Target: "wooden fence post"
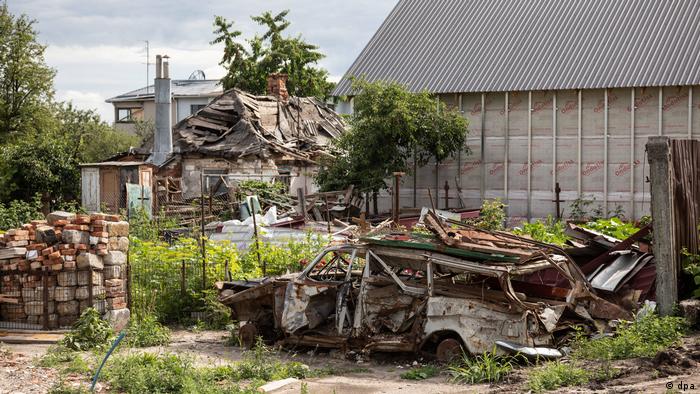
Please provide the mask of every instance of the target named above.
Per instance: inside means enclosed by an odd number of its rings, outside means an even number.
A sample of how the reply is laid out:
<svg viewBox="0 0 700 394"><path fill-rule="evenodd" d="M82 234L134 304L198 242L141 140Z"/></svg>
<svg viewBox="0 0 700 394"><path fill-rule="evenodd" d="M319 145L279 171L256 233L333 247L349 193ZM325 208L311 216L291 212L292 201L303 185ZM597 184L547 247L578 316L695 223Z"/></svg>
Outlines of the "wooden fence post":
<svg viewBox="0 0 700 394"><path fill-rule="evenodd" d="M655 136L649 138L646 146L650 168L651 194L651 209L653 224L653 245L656 268L656 300L658 304L659 315L672 315L674 307L678 300L678 254L675 248L675 235L673 194L671 182L671 170L670 139L666 136Z"/></svg>

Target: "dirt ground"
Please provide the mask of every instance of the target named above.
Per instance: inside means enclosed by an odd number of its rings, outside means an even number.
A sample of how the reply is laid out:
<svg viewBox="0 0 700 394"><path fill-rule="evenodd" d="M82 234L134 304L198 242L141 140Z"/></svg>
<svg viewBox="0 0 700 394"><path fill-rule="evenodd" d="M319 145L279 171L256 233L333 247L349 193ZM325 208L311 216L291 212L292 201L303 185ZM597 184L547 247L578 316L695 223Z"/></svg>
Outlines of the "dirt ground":
<svg viewBox="0 0 700 394"><path fill-rule="evenodd" d="M443 393L526 392L525 381L528 368L517 369L507 382L495 385L462 385L450 383L448 375L442 375L423 381L413 381L401 379L399 374L424 361L407 355L399 357L379 356L369 360L348 360L336 352L315 351L311 349L293 349L277 352L279 360L291 360L303 362L313 368L332 367L338 371L349 371L340 375L306 379L305 383L309 393L420 393ZM620 376L603 384L594 382L585 387L568 388L555 391L562 393L576 393L599 392L607 393L688 392L700 390L700 333L684 339L683 346L663 352L653 359L634 359L615 362L612 366L621 370ZM53 369L35 367L32 360L45 353L49 345L3 344L0 348L0 394L11 393L46 393L60 378ZM174 352L194 357L196 363L202 365L217 365L240 360L244 354L240 348L225 346L226 333L219 331L206 331L195 333L183 330L173 332L173 342L168 346L126 351ZM301 392L301 383L297 382L274 392L288 394Z"/></svg>

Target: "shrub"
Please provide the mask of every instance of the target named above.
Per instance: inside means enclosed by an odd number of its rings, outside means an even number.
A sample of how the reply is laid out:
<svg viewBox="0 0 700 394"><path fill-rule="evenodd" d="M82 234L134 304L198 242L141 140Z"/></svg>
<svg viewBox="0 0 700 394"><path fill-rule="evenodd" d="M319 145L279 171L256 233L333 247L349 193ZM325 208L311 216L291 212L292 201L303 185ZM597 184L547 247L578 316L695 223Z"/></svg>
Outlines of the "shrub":
<svg viewBox="0 0 700 394"><path fill-rule="evenodd" d="M505 209L505 204L499 199L492 200L484 200L481 209L479 221L476 224L477 227L487 230L495 231L496 230L503 230L506 218Z"/></svg>
<svg viewBox="0 0 700 394"><path fill-rule="evenodd" d="M65 335L62 344L70 349L79 351L102 347L108 344L114 333L108 322L102 319L99 313L95 308L87 308L81 315L77 322L74 325L71 331Z"/></svg>
<svg viewBox="0 0 700 394"><path fill-rule="evenodd" d="M670 316L662 317L650 313L633 322L621 322L614 336L595 339L587 339L580 331L572 342L575 357L598 360L614 360L638 357L652 357L657 353L678 342L689 326L683 318Z"/></svg>
<svg viewBox="0 0 700 394"><path fill-rule="evenodd" d="M145 315L145 316L131 320L127 333L127 341L129 345L136 347L147 347L152 346L167 345L170 341L171 334L170 329L159 323L154 315Z"/></svg>
<svg viewBox="0 0 700 394"><path fill-rule="evenodd" d="M560 387L575 386L588 383L591 377L590 373L583 369L570 364L566 364L558 362L549 362L540 367L535 369L529 374L527 382L527 387L534 392L539 392L556 389Z"/></svg>
<svg viewBox="0 0 700 394"><path fill-rule="evenodd" d="M0 203L0 229L5 230L13 228L17 228L24 224L36 219L43 219L42 208L43 205L39 194L36 194L31 201L17 200L11 201L7 204Z"/></svg>
<svg viewBox="0 0 700 394"><path fill-rule="evenodd" d="M414 368L400 375L401 379L416 380L422 380L431 378L439 374L440 370L437 366L431 365L426 365L416 368Z"/></svg>
<svg viewBox="0 0 700 394"><path fill-rule="evenodd" d="M565 227L563 223L554 219L550 214L544 222L537 220L531 223L526 222L522 224L522 228L516 228L513 232L518 235L526 235L537 241L559 246L563 246L569 238L565 233Z"/></svg>
<svg viewBox="0 0 700 394"><path fill-rule="evenodd" d="M80 354L60 344L55 345L51 346L43 356L39 358L36 364L41 367L52 368L59 369L61 373L65 374L72 373L83 374L88 375L91 371L90 365L88 363Z"/></svg>
<svg viewBox="0 0 700 394"><path fill-rule="evenodd" d="M513 368L513 361L511 358L501 357L495 354L495 349L491 352L486 352L480 355L473 356L464 354L457 363L449 366L448 369L454 382L461 383L471 384L487 382L498 382L504 379Z"/></svg>
<svg viewBox="0 0 700 394"><path fill-rule="evenodd" d="M622 240L628 238L639 230L633 223L624 222L615 216L609 219L599 219L595 221L591 221L581 226L612 237Z"/></svg>

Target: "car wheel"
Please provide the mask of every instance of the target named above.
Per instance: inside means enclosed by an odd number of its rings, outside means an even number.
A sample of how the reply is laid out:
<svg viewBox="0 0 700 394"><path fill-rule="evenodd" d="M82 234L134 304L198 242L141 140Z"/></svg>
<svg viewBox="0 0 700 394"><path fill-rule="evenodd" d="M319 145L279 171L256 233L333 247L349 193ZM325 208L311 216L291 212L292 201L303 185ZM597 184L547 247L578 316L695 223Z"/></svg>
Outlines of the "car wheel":
<svg viewBox="0 0 700 394"><path fill-rule="evenodd" d="M452 338L446 338L441 341L438 345L436 351L436 357L438 361L445 362L449 362L458 357L463 353L463 349L461 344L459 340Z"/></svg>
<svg viewBox="0 0 700 394"><path fill-rule="evenodd" d="M255 345L258 334L258 330L254 323L247 323L239 329L239 338L240 346L246 349L252 349Z"/></svg>

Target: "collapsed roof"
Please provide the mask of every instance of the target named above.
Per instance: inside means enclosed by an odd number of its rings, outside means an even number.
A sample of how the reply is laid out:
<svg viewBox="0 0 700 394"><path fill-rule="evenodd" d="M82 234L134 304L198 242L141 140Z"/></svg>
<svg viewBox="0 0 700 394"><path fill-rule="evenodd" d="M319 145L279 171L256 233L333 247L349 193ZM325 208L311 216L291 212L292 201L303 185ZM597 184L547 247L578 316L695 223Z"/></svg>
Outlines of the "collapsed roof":
<svg viewBox="0 0 700 394"><path fill-rule="evenodd" d="M274 96L257 96L238 89L231 89L216 98L204 108L176 124L173 129L173 139L175 151L181 153L198 153L235 159L250 156L291 159L312 162L320 155L326 154L326 149L331 140L337 138L345 132L345 124L342 118L327 105L311 97L291 97L287 100L281 100Z"/></svg>

